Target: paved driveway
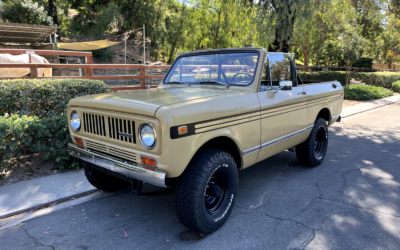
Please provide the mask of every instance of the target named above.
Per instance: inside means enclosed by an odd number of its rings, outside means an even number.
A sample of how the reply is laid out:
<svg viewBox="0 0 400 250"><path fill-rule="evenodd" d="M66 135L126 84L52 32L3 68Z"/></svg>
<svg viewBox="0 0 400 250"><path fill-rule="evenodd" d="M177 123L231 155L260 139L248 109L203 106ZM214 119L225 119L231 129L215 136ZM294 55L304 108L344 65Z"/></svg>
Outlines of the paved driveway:
<svg viewBox="0 0 400 250"><path fill-rule="evenodd" d="M21 225L0 231L0 249L176 249L355 249L400 249L400 243L400 103L373 112L365 114L330 127L330 143L327 157L322 165L316 168L309 168L299 165L294 154L290 152L284 152L247 169L240 172L239 191L233 212L227 223L215 233L196 243L181 241L178 235L186 229L179 223L174 211L173 195L169 194L138 197L125 193L82 204L78 206L31 220ZM129 235L126 239L123 230ZM119 217L111 217L118 213Z"/></svg>

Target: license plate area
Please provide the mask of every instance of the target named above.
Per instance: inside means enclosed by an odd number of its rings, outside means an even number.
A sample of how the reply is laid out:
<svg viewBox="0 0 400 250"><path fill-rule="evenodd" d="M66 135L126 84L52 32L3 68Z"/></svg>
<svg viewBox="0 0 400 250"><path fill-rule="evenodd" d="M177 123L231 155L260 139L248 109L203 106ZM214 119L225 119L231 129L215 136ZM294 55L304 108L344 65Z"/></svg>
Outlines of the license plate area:
<svg viewBox="0 0 400 250"><path fill-rule="evenodd" d="M110 170L114 170L115 169L114 162L109 160L104 159L102 158L94 157L94 164L99 166Z"/></svg>

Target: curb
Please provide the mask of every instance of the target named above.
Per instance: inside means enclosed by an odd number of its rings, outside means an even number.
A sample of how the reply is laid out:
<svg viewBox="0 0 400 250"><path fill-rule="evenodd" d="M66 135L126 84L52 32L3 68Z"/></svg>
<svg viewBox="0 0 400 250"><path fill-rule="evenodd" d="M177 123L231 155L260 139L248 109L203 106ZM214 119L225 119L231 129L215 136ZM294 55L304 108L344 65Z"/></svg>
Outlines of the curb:
<svg viewBox="0 0 400 250"><path fill-rule="evenodd" d="M351 112L347 114L342 115L342 118L347 118L353 116L369 111L383 107L394 104L400 102L400 95L396 96L388 97L386 98L377 100L360 104L344 108L342 111L343 114L346 110L344 109L356 109L357 107L361 109L359 111ZM363 109L362 110L362 106L370 106L373 105L373 107L367 107Z"/></svg>
<svg viewBox="0 0 400 250"><path fill-rule="evenodd" d="M100 199L106 198L110 196L118 195L129 191L127 189L117 192L113 193L109 193L102 191L95 190L97 191L88 195L82 196L82 193L77 195L82 197L72 200L68 200L64 202L57 205L46 208L40 209L31 213L25 213L27 214L18 213L21 215L16 214L15 217L8 218L3 218L0 222L0 230L1 230L18 225L22 223L41 216L46 215L66 209L75 206L79 205L86 202L93 201ZM44 203L41 207L45 206Z"/></svg>

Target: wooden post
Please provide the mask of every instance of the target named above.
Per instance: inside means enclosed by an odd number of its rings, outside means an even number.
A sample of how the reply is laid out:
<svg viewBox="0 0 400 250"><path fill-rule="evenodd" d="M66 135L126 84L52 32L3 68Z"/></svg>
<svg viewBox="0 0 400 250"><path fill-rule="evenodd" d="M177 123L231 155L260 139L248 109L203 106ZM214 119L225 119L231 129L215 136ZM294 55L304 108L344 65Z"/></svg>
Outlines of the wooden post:
<svg viewBox="0 0 400 250"><path fill-rule="evenodd" d="M85 59L85 63L88 64L93 64L93 62L92 55L88 56L86 56ZM93 76L93 69L85 69L85 76Z"/></svg>
<svg viewBox="0 0 400 250"><path fill-rule="evenodd" d="M38 73L37 68L30 68L30 71L31 77L38 77ZM29 62L31 65L32 61L31 54L29 54Z"/></svg>
<svg viewBox="0 0 400 250"><path fill-rule="evenodd" d="M143 78L141 80L141 87L146 87L146 80L147 79ZM144 68L140 68L140 75L145 75L145 68L143 67Z"/></svg>

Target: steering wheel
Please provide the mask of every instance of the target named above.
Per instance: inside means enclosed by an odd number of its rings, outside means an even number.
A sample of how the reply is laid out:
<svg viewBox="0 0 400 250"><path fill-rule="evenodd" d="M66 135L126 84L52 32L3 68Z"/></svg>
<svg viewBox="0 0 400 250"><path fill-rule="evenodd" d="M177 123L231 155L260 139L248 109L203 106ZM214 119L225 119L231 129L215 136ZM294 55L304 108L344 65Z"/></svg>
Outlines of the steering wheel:
<svg viewBox="0 0 400 250"><path fill-rule="evenodd" d="M237 83L236 76L240 74L244 74L249 76L252 77L254 76L248 73L240 72L238 73L236 73L232 78L231 84L232 83Z"/></svg>

